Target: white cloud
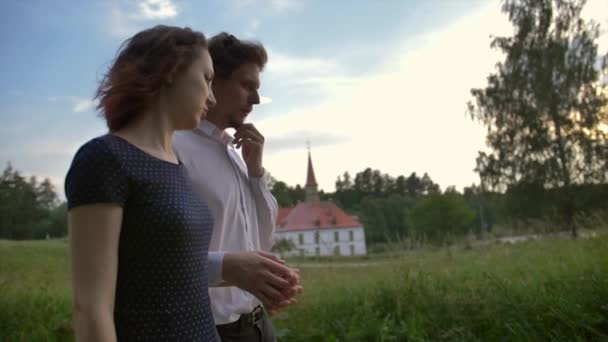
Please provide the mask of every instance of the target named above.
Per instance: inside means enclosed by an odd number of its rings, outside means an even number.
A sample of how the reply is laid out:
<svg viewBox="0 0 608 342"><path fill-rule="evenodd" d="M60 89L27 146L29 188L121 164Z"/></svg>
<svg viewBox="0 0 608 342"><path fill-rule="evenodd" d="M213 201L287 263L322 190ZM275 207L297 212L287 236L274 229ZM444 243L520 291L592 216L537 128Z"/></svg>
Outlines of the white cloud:
<svg viewBox="0 0 608 342"><path fill-rule="evenodd" d="M175 18L177 15L177 8L175 4L170 0L141 0L138 4L139 9L141 14L145 19L149 19L153 20L158 19L162 19Z"/></svg>
<svg viewBox="0 0 608 342"><path fill-rule="evenodd" d="M301 8L303 4L303 0L270 0L271 3L275 10L280 11L284 11Z"/></svg>
<svg viewBox="0 0 608 342"><path fill-rule="evenodd" d="M275 136L266 142L265 148L268 152L272 153L284 150L291 150L304 147L306 142L314 142L315 146L327 146L340 144L348 141L351 138L340 135L330 131L312 131L302 130L300 131L294 131L282 136Z"/></svg>
<svg viewBox="0 0 608 342"><path fill-rule="evenodd" d="M322 58L312 57L298 57L285 54L268 49L269 60L266 68L268 73L274 76L286 78L292 78L299 79L295 76L306 76L305 80L316 76L320 77L336 70L336 63Z"/></svg>
<svg viewBox="0 0 608 342"><path fill-rule="evenodd" d="M98 105L98 101L97 100L87 99L76 97L71 97L71 101L73 102L73 106L72 108L73 112L78 112L76 113L92 110Z"/></svg>
<svg viewBox="0 0 608 342"><path fill-rule="evenodd" d="M142 28L149 26L149 21L175 19L179 13L178 8L173 0L137 0L133 1L123 0L115 0L112 5L110 12L110 25L108 25L111 34L118 37L123 38L129 37Z"/></svg>
<svg viewBox="0 0 608 342"><path fill-rule="evenodd" d="M281 116L271 115L256 124L270 141L301 131L339 132L351 139L343 143L315 147L315 141L311 140L316 173L322 189L333 190L335 178L346 170L353 173L370 166L393 175L428 172L434 180L445 187L449 185L466 186L478 180L474 171L476 153L484 147L485 130L465 116L467 101L471 100L470 88L486 86L486 78L500 59L500 54L490 49L490 35L511 35L512 29L497 3L481 7L477 11L438 31L415 37L401 37L402 44L411 48L386 48L387 53L382 68L372 74L355 77L341 74L335 63L313 58L300 59L292 56L280 58L274 71L271 65L277 57L272 54L267 71L279 73L283 77L293 77L293 73L306 74L313 72L312 76L298 82L321 87L328 95L322 101L299 108ZM306 150L303 142L300 150L284 150L267 154L265 162L272 175L291 184L304 182L306 168ZM396 38L389 43L395 46ZM415 44L411 44L412 39L418 40Z"/></svg>
<svg viewBox="0 0 608 342"><path fill-rule="evenodd" d="M254 7L258 9L269 9L273 12L277 12L281 13L300 9L304 6L304 0L235 0L234 2L238 9L242 10Z"/></svg>
<svg viewBox="0 0 608 342"><path fill-rule="evenodd" d="M265 162L273 176L290 184L303 184L306 174L306 138L300 132L337 132L351 139L337 144L315 143L315 137L311 138L314 165L321 188L332 191L336 177L347 170L352 174L368 167L376 168L393 175L428 172L444 188L450 185L462 187L478 181L478 176L473 172L477 151L485 149L485 128L466 117L466 102L472 100L469 89L487 86L486 78L494 69L495 64L503 58L500 52L490 48L491 36L510 36L513 30L499 3L482 3L476 11L447 26L421 36L404 36L393 39L390 47L380 47L387 52L379 72L354 77L341 73L339 62L317 58L292 56L276 53L270 54L268 70L271 82L278 80L296 90L314 89L324 93L323 100L303 106L286 113L270 115L256 124L266 135L267 142L285 143L285 136L292 136L301 143L288 143L283 149L270 149ZM583 14L585 18L593 19L602 26L602 35L599 40L599 54L608 52L608 3L604 0L590 0ZM403 48L394 48L394 43L400 41ZM281 95L269 94L278 99Z"/></svg>

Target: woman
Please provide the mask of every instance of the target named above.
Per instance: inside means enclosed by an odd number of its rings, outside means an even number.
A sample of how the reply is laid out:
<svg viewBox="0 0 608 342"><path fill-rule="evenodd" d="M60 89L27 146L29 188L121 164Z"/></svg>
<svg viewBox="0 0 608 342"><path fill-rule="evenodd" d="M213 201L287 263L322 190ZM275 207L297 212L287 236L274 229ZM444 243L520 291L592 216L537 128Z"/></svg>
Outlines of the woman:
<svg viewBox="0 0 608 342"><path fill-rule="evenodd" d="M69 210L68 216L75 311L74 315L76 337L78 341L153 340L190 341L213 341L218 339L209 304L207 284L207 250L211 234L212 220L208 207L193 191L171 145L173 131L195 128L215 101L210 87L213 76L213 69L204 34L185 28L158 26L136 34L123 45L114 63L102 81L97 93L99 107L111 132L88 142L77 151L67 175L65 187Z"/></svg>

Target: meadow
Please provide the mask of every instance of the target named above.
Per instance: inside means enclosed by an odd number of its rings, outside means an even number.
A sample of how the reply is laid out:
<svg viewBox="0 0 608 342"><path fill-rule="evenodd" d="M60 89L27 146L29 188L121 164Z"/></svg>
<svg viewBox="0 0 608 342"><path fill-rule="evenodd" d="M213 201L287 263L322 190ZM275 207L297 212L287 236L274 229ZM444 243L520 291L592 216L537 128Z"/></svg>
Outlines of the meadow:
<svg viewBox="0 0 608 342"><path fill-rule="evenodd" d="M591 239L547 239L511 244L489 244L481 246L458 246L439 248L423 248L415 251L386 253L359 258L295 259L288 261L300 266L305 291L295 305L273 317L279 341L569 341L608 340L608 234L601 232ZM32 241L0 241L0 341L73 341L67 248L66 240Z"/></svg>

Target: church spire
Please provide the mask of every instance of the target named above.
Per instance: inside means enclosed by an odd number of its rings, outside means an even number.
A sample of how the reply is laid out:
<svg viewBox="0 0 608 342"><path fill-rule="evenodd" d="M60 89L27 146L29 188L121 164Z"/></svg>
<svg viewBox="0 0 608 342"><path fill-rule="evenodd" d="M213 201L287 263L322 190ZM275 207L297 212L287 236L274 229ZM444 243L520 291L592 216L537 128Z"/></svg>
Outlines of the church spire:
<svg viewBox="0 0 608 342"><path fill-rule="evenodd" d="M320 201L318 191L318 186L314 172L310 150L310 144L311 143L307 142L308 150L308 159L307 178L305 187L306 197L306 202L316 202Z"/></svg>

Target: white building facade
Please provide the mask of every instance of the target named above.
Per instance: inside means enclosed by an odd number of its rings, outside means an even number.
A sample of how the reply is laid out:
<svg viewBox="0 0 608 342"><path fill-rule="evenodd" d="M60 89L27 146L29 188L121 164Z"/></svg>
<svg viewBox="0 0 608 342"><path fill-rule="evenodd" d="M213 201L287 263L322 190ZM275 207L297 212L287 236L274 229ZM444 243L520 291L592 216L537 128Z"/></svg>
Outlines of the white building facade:
<svg viewBox="0 0 608 342"><path fill-rule="evenodd" d="M348 256L363 255L367 254L365 239L365 235L363 227L354 227L350 228L332 228L286 231L280 231L276 233L276 239L286 239L290 240L295 248L290 251L282 253L286 256Z"/></svg>

